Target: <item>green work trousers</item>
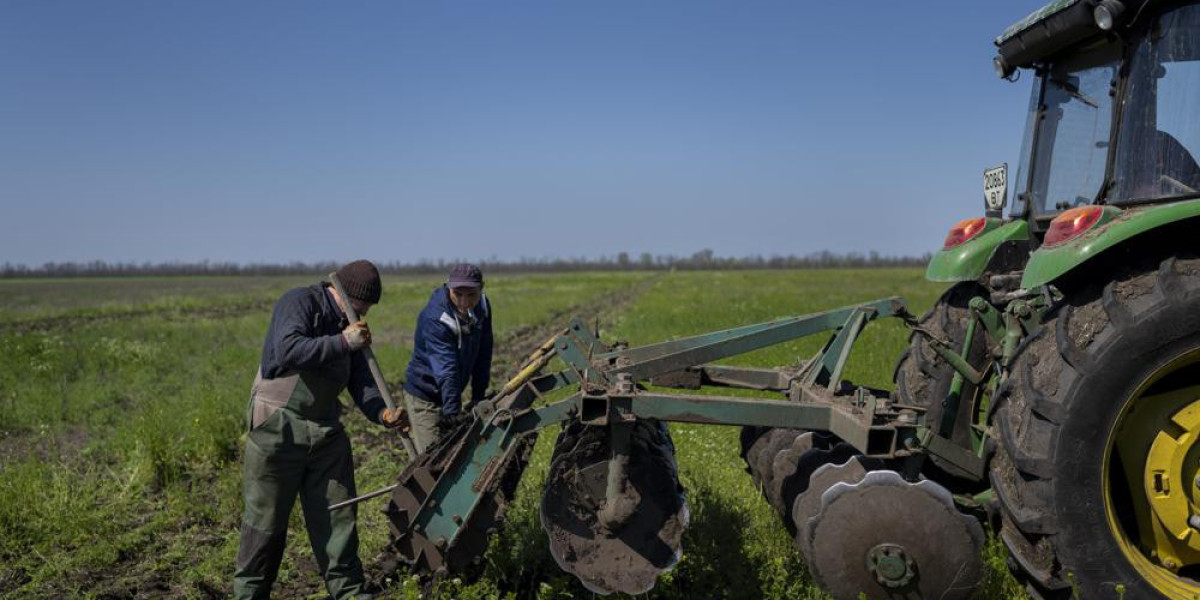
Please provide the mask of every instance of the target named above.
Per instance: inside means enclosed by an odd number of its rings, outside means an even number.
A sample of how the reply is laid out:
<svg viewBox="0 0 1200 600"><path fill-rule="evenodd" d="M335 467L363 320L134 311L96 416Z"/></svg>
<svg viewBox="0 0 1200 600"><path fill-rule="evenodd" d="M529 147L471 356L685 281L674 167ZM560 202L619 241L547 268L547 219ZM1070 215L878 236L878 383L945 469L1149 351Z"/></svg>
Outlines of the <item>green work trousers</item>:
<svg viewBox="0 0 1200 600"><path fill-rule="evenodd" d="M266 599L276 578L284 552L289 516L298 495L312 549L329 593L336 600L352 598L368 599L362 590L364 577L362 565L357 555L358 543L355 505L330 511L327 506L356 496L350 443L344 431L337 424L321 424L284 409L276 411L249 433L245 451L244 470L245 509L234 584L234 597L238 599Z"/></svg>
<svg viewBox="0 0 1200 600"><path fill-rule="evenodd" d="M406 407L411 425L411 438L418 453L423 453L439 438L439 425L441 418L441 406L411 393L406 390L404 396Z"/></svg>

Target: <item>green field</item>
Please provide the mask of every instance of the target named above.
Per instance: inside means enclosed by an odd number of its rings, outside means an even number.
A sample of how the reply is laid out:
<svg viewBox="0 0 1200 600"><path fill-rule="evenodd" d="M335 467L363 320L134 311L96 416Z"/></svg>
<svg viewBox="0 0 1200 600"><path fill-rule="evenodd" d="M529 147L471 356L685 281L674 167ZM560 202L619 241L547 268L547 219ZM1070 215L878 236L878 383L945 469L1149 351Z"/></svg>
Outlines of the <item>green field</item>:
<svg viewBox="0 0 1200 600"><path fill-rule="evenodd" d="M272 303L286 289L313 281L305 277L254 278L0 281L0 584L0 596L16 598L220 598L229 595L241 516L240 459L245 409ZM495 308L498 376L511 372L523 349L571 316L599 317L603 340L641 344L895 295L905 296L914 313L928 309L943 287L925 282L918 270L770 271L508 275L489 278L488 295ZM819 598L785 529L742 469L735 427L674 425L671 429L692 516L681 563L648 595L654 598ZM593 596L555 566L537 518L537 505L555 431L542 434L514 506L487 555L484 577L478 582L452 581L432 594L449 598L576 598ZM376 352L390 382L402 379L416 316L438 277L385 278L384 300L370 314ZM395 438L354 411L344 417L354 445L359 490L366 491L391 484L405 460ZM859 383L886 388L908 333L898 323L880 322L867 329L844 376ZM277 597L325 597L297 510ZM361 555L368 567L387 541L382 499L360 506ZM816 350L823 338L776 346L729 361L738 364L768 366L792 364ZM1003 567L1004 553L994 541L986 553L991 569L981 598L1002 598L1022 595ZM400 576L384 598L416 598L423 592L415 582Z"/></svg>

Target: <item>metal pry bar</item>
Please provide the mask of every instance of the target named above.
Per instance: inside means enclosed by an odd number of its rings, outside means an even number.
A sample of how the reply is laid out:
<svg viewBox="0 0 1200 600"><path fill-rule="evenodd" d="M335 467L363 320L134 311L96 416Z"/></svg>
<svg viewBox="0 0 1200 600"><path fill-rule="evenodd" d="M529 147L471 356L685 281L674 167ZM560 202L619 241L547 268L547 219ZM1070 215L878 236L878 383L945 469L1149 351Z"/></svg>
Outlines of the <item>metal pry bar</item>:
<svg viewBox="0 0 1200 600"><path fill-rule="evenodd" d="M387 408L394 409L396 405L387 386L377 360L370 346L366 346L361 350ZM330 281L342 299L343 310L351 323L357 322L359 317L335 272L329 275ZM403 446L410 459L415 459L418 454L411 439L404 431L397 429Z"/></svg>

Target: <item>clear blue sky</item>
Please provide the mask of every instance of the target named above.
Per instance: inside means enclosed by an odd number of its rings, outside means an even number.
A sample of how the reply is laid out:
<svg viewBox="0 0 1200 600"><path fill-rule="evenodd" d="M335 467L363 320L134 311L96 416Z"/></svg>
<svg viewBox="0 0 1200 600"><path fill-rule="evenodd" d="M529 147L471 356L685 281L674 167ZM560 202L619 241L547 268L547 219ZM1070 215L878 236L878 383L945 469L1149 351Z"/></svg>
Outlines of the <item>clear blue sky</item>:
<svg viewBox="0 0 1200 600"><path fill-rule="evenodd" d="M0 259L35 266L48 261L197 261L274 262L354 259L399 260L601 256L621 252L688 255L705 247L722 256L801 254L823 250L915 255L938 248L953 221L982 213L982 169L1007 160L1014 169L1031 78L1007 84L992 73L993 37L1044 1L825 2L733 0L231 2L6 0L0 7Z"/></svg>

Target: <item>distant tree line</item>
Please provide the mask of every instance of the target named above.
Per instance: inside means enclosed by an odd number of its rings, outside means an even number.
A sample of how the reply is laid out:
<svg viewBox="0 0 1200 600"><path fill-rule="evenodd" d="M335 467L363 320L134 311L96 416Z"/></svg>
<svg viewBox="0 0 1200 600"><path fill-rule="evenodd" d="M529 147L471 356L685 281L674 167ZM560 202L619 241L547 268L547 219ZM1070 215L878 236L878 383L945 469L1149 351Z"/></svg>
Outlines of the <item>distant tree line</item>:
<svg viewBox="0 0 1200 600"><path fill-rule="evenodd" d="M514 261L497 259L469 260L488 272L540 272L658 270L718 270L924 267L931 256L886 256L874 251L864 254L853 252L843 254L825 251L802 255L784 255L732 257L718 257L709 248L685 257L644 253L634 256L626 252L595 258L523 258ZM303 275L328 273L337 269L341 264L333 261L276 263L192 262L172 262L112 263L98 260L89 262L49 262L35 267L5 262L0 278L116 277L139 276L237 275ZM460 260L438 260L375 262L387 274L441 274Z"/></svg>

